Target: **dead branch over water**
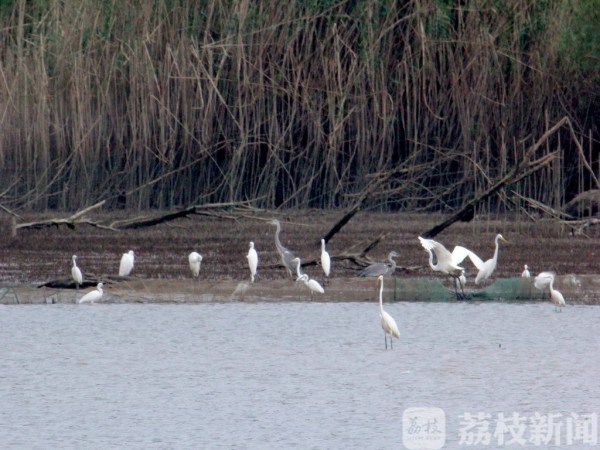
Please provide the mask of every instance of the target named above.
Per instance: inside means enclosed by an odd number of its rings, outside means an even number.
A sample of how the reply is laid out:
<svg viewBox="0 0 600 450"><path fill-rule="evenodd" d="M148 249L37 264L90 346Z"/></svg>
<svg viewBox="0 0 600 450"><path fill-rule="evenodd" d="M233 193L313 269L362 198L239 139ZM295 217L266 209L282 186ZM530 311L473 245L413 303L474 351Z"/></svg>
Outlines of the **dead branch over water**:
<svg viewBox="0 0 600 450"><path fill-rule="evenodd" d="M442 211L452 213L528 208L526 203L513 203L502 189L492 189L496 179L523 196L558 209L579 192L598 187L598 88L579 63L564 61L576 52L559 53L564 47L562 30L572 30L571 15L576 8L566 9L563 2L524 1L516 4L481 0L453 8L434 0L345 2L206 1L202 2L85 2L75 7L69 2L29 2L18 0L0 11L0 179L1 203L11 211L56 209L74 212L106 198L103 208L142 210L149 208L176 209L182 215L190 205L247 202L261 208L288 207L344 208L341 226L360 208ZM527 158L527 149L547 135L537 152L537 168L518 180L514 168ZM554 122L568 116L573 126L547 136Z"/></svg>

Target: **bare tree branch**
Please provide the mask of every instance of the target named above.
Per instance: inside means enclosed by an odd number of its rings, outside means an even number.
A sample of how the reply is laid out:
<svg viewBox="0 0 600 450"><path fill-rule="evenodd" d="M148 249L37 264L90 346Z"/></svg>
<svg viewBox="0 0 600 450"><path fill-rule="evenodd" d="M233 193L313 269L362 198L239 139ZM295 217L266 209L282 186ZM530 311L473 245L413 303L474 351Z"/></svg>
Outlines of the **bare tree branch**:
<svg viewBox="0 0 600 450"><path fill-rule="evenodd" d="M568 122L568 118L564 117L544 133L525 153L523 157L509 172L509 173L497 181L481 194L477 195L464 205L459 211L443 222L422 234L423 237L428 238L434 237L442 231L456 222L462 220L469 220L473 217L476 205L495 194L507 184L517 182L546 166L554 159L555 154L550 154L533 161L530 160L535 153L547 140L551 136L559 130L564 125Z"/></svg>

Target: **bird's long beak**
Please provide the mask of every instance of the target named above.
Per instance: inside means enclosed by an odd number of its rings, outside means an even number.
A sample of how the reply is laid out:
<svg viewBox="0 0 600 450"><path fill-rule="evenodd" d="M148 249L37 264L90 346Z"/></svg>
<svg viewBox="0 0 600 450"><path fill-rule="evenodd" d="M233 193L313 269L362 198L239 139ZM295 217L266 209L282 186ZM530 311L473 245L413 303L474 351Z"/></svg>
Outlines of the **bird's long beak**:
<svg viewBox="0 0 600 450"><path fill-rule="evenodd" d="M509 241L502 236L501 238L503 241L508 243Z"/></svg>

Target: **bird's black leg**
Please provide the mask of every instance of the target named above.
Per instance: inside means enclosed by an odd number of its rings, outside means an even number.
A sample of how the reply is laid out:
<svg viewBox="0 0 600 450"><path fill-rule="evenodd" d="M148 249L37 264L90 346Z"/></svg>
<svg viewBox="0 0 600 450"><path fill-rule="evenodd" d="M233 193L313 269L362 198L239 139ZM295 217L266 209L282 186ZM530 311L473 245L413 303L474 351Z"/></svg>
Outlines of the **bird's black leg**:
<svg viewBox="0 0 600 450"><path fill-rule="evenodd" d="M461 286L461 291L462 289L462 282L461 284L459 278L454 276L455 275L450 275L452 284L454 288L457 301L464 300L464 291L462 298L458 291L457 284L460 284Z"/></svg>
<svg viewBox="0 0 600 450"><path fill-rule="evenodd" d="M393 338L394 337L390 336L390 349L393 349L393 344L392 341L393 343Z"/></svg>
<svg viewBox="0 0 600 450"><path fill-rule="evenodd" d="M464 286L462 282L460 281L460 277L459 279L460 286L461 288L462 298L463 300L467 300L466 296L464 292Z"/></svg>
<svg viewBox="0 0 600 450"><path fill-rule="evenodd" d="M385 348L387 351L387 336L385 332L384 331L384 336Z"/></svg>

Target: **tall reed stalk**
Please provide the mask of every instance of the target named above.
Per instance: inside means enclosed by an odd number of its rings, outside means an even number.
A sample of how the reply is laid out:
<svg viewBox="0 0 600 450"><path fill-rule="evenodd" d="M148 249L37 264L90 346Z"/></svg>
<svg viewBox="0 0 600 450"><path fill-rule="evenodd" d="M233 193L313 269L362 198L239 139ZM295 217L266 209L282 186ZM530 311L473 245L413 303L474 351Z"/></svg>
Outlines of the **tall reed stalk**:
<svg viewBox="0 0 600 450"><path fill-rule="evenodd" d="M392 174L384 189L367 206L385 209L446 210L458 207L497 178L507 173L528 146L559 118L569 114L588 146L591 167L598 167L598 63L578 72L564 66L564 36L578 10L559 1L502 2L479 0L457 3L446 0L394 0L284 2L265 0L144 1L140 0L15 0L0 8L0 158L2 203L14 208L73 210L106 198L112 207L168 208L197 203L252 200L256 206L337 208L350 205L364 188L383 174ZM556 206L591 183L567 134L549 140L545 153L560 149L562 159L514 188L519 193ZM485 209L514 208L504 195L490 200Z"/></svg>

